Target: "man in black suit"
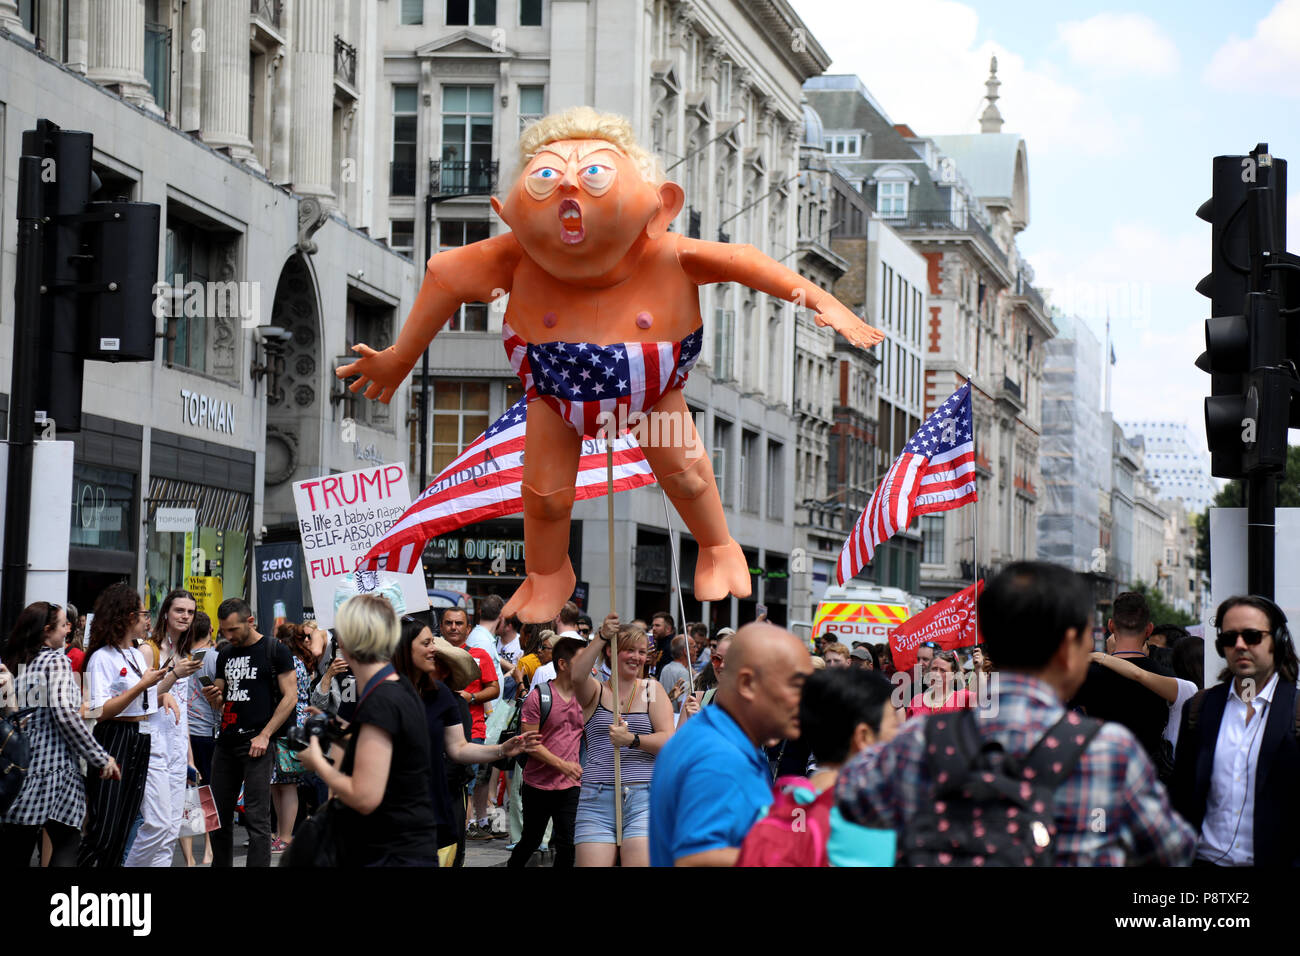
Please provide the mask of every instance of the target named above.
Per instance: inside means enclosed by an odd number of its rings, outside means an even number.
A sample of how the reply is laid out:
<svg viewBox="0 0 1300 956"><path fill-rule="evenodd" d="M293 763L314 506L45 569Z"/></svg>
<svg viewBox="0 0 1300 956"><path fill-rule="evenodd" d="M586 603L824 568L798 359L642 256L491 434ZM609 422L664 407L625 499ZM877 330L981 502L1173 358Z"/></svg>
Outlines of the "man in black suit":
<svg viewBox="0 0 1300 956"><path fill-rule="evenodd" d="M1171 790L1172 804L1181 815L1200 830L1195 866L1300 866L1300 822L1295 809L1300 800L1300 744L1297 740L1297 657L1286 627L1286 615L1270 600L1254 595L1226 599L1216 612L1217 649L1228 663L1220 684L1197 693L1184 707Z"/></svg>
<svg viewBox="0 0 1300 956"><path fill-rule="evenodd" d="M1173 752L1163 735L1169 720L1169 703L1153 691L1094 661L1089 667L1086 679L1069 705L1099 719L1120 723L1132 732L1147 753L1156 769L1158 778L1167 785L1172 774ZM1116 639L1112 653L1151 673L1172 677L1172 671L1148 657L1145 646L1153 630L1149 606L1144 596L1137 592L1125 592L1116 596L1108 626Z"/></svg>

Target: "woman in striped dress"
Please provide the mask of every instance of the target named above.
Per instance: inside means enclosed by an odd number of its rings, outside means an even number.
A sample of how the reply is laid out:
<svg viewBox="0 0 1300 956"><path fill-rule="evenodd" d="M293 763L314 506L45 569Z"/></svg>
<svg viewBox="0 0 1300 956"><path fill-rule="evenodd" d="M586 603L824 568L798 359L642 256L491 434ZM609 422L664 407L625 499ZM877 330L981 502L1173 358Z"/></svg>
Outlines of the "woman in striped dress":
<svg viewBox="0 0 1300 956"><path fill-rule="evenodd" d="M4 826L0 830L0 867L24 867L30 864L40 829L44 829L51 841L50 866L74 867L86 805L80 757L104 780L116 780L121 775L116 761L91 735L81 717L81 691L63 646L70 628L65 611L55 604L37 602L24 609L4 646L4 665L17 676L17 701L19 708L34 706L37 710L25 723L24 729L32 748L28 772L21 790L3 819Z"/></svg>
<svg viewBox="0 0 1300 956"><path fill-rule="evenodd" d="M583 708L586 749L574 837L577 866L649 866L649 793L656 755L674 731L673 711L666 692L657 680L640 678L648 653L648 638L643 629L632 625L619 626L617 615L609 615L588 646L576 655L570 668L577 697ZM590 675L598 658L611 669L610 640L616 637L620 720L614 721L615 700L611 684L598 682ZM615 800L620 798L623 809L623 839L621 851L616 844ZM614 747L619 747L622 795L614 793Z"/></svg>

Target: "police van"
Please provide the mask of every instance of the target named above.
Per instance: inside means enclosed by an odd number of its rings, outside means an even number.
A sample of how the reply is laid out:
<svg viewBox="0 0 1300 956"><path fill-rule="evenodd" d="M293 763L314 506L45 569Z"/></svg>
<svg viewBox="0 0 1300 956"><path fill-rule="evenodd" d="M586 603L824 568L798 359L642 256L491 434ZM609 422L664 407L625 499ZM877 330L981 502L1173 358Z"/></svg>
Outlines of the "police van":
<svg viewBox="0 0 1300 956"><path fill-rule="evenodd" d="M809 637L811 647L819 636L825 635L828 642L837 642L851 648L854 642L863 641L872 644L887 644L892 630L922 608L923 602L899 588L851 584L847 586L829 586L817 608Z"/></svg>

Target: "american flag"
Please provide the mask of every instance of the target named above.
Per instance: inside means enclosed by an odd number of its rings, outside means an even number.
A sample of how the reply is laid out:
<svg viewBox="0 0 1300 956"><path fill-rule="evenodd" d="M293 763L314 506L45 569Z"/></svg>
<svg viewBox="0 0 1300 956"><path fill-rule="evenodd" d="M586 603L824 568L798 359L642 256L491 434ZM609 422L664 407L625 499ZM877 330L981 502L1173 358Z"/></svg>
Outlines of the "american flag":
<svg viewBox="0 0 1300 956"><path fill-rule="evenodd" d="M522 511L521 491L527 403L523 397L444 470L357 564L360 569L415 572L427 540L474 523ZM618 492L655 482L651 467L630 433L614 441L614 490ZM575 487L578 500L604 495L607 489L606 446L602 439L586 438L583 442Z"/></svg>
<svg viewBox="0 0 1300 956"><path fill-rule="evenodd" d="M843 548L837 567L837 580L842 585L852 578L871 560L878 545L906 527L918 515L954 509L977 499L975 475L971 387L968 382L955 392L928 418L911 438L878 487Z"/></svg>
<svg viewBox="0 0 1300 956"><path fill-rule="evenodd" d="M679 342L625 342L602 346L588 343L555 342L536 344L525 340L504 323L503 340L511 364L524 386L526 397L543 399L584 436L595 436L602 423L600 416L622 405L632 409L650 409L667 391L683 386L702 349L702 330L697 329Z"/></svg>

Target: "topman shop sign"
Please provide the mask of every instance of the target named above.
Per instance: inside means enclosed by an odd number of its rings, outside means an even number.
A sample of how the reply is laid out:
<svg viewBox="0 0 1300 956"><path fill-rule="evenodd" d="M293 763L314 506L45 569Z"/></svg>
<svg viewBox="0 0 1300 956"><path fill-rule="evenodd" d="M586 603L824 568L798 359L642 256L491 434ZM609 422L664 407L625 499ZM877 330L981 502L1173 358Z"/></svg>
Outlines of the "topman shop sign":
<svg viewBox="0 0 1300 956"><path fill-rule="evenodd" d="M233 435L235 423L234 408L232 402L219 400L187 389L180 389L182 403L182 421L187 424Z"/></svg>

